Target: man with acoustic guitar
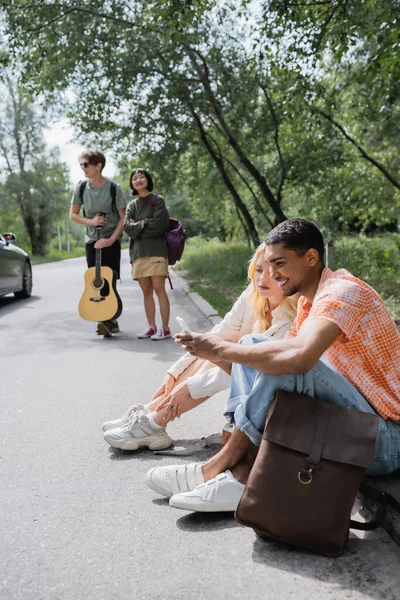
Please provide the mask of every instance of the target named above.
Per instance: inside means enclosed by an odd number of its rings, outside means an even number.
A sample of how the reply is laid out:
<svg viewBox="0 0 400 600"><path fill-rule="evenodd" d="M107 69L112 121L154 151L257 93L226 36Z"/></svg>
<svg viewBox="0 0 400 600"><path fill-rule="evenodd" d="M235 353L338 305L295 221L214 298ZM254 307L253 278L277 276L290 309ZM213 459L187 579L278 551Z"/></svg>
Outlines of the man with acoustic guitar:
<svg viewBox="0 0 400 600"><path fill-rule="evenodd" d="M126 203L123 193L119 185L101 174L106 162L105 155L100 150L93 149L82 152L78 159L86 179L80 182L75 189L71 203L70 214L70 220L86 226L85 242L86 248L86 256L88 268L95 267L96 263L96 253L99 257L101 249L101 266L110 268L114 273L114 280L120 278L120 261L121 251L120 238L122 234ZM98 323L97 333L109 337L114 333L119 333L119 327L116 318L122 310L120 300L118 311L107 319ZM99 304L92 303L93 309L98 308ZM96 318L83 317L89 320L96 320Z"/></svg>

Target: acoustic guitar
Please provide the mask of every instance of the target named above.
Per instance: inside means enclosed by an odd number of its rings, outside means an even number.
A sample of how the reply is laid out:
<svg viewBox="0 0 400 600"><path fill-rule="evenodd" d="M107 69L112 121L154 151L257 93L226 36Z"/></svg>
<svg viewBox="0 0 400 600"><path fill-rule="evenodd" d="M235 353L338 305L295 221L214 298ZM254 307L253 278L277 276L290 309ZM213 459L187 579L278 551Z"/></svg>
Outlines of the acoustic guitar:
<svg viewBox="0 0 400 600"><path fill-rule="evenodd" d="M101 266L101 249L95 248L95 267L91 267L87 269L84 276L85 286L82 296L79 303L79 313L82 318L89 321L100 322L118 318L122 311L122 302L117 291L116 286L117 277L114 271L109 267L105 266ZM100 238L101 226L96 229L97 242Z"/></svg>

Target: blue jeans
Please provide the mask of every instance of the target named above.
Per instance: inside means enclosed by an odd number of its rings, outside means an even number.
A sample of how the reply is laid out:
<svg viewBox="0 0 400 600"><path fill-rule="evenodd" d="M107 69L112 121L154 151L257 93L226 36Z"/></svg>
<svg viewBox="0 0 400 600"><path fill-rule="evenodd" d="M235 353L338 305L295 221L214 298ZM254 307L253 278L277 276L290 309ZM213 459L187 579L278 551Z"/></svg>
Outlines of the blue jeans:
<svg viewBox="0 0 400 600"><path fill-rule="evenodd" d="M247 435L255 445L260 445L266 418L270 405L278 389L299 393L314 397L346 407L363 411L369 413L377 413L352 384L320 359L308 373L297 375L293 374L273 375L264 374L249 367L238 364L232 364L231 381L231 391L224 415ZM390 473L400 467L400 425L380 417L373 464L365 473L372 475L382 475ZM252 344L267 341L262 335L251 334L243 337L239 343Z"/></svg>

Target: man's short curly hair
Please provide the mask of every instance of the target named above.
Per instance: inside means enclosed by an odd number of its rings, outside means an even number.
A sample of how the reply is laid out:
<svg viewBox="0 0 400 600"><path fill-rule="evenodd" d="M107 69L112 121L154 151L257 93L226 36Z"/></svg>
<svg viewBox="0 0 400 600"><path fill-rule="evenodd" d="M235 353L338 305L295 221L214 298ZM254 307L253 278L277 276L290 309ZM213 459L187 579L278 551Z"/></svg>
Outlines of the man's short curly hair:
<svg viewBox="0 0 400 600"><path fill-rule="evenodd" d="M270 232L265 239L265 245L283 244L284 247L293 251L300 256L304 255L311 248L317 250L321 262L324 263L324 242L322 234L315 224L302 218L292 218L281 223Z"/></svg>

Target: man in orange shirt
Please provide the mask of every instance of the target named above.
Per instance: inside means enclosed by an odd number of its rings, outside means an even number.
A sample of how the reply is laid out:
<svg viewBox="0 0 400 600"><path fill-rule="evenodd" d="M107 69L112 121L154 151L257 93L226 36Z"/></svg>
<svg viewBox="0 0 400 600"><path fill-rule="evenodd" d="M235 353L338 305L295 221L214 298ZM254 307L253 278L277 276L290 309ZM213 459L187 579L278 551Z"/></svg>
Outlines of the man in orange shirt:
<svg viewBox="0 0 400 600"><path fill-rule="evenodd" d="M147 476L147 483L153 489L165 495L173 495L169 505L180 508L203 511L235 510L240 498L263 432L266 416L276 391L280 389L304 394L380 416L374 461L367 473L376 475L389 473L400 467L400 335L381 298L372 288L343 269L333 272L323 266L323 236L314 224L303 219L290 219L279 225L267 235L265 258L271 273L286 297L300 292L297 316L290 331L282 341L267 341L259 335L245 336L239 346L221 340L210 334L178 334L175 339L194 355L231 366L232 387L225 414L237 426L230 440L220 452L205 463L152 469Z"/></svg>

